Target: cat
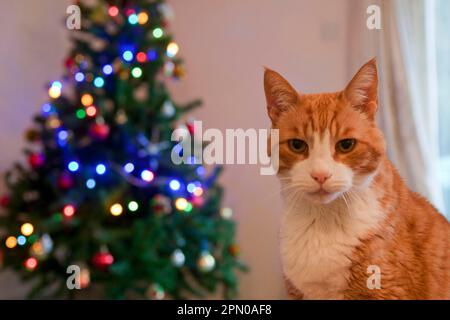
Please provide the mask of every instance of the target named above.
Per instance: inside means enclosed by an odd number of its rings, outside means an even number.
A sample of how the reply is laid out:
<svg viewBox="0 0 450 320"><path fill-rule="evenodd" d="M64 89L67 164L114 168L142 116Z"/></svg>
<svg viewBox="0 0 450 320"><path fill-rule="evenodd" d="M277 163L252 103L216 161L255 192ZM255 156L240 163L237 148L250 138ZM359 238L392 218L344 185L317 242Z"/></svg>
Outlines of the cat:
<svg viewBox="0 0 450 320"><path fill-rule="evenodd" d="M279 176L281 187L281 194L285 204L280 231L280 247L284 277L289 296L294 299L450 299L450 223L426 199L408 188L386 155L386 144L382 133L375 121L378 104L377 89L378 83L376 61L372 59L362 66L343 91L332 93L308 94L298 93L279 73L266 68L264 75L264 87L267 104L267 110L273 129L279 129Z"/></svg>

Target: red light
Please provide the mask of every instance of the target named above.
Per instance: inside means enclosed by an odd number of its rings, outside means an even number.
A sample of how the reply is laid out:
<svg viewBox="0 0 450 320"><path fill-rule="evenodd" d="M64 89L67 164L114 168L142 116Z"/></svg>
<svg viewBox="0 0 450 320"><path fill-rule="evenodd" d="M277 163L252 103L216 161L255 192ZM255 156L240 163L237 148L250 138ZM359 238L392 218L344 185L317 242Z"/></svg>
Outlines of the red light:
<svg viewBox="0 0 450 320"><path fill-rule="evenodd" d="M144 63L147 59L147 57L145 53L143 52L139 52L136 56L137 61L141 63Z"/></svg>
<svg viewBox="0 0 450 320"><path fill-rule="evenodd" d="M63 209L63 214L67 217L72 217L74 215L75 211L75 210L74 206L70 205L66 205Z"/></svg>
<svg viewBox="0 0 450 320"><path fill-rule="evenodd" d="M32 257L30 258L29 258L25 261L25 265L26 269L30 270L30 271L34 270L37 266L38 262L37 262L36 258Z"/></svg>
<svg viewBox="0 0 450 320"><path fill-rule="evenodd" d="M117 16L119 12L118 8L115 6L111 6L108 10L108 14L113 17Z"/></svg>
<svg viewBox="0 0 450 320"><path fill-rule="evenodd" d="M95 107L96 106L88 106L90 107L86 108L86 114L91 117L95 116L96 115L96 111L97 111Z"/></svg>

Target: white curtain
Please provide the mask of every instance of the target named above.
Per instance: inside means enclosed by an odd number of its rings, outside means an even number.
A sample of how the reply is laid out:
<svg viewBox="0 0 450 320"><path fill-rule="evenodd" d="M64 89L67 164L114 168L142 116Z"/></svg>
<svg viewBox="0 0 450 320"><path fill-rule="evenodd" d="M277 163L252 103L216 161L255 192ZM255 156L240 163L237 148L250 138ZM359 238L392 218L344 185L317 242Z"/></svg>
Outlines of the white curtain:
<svg viewBox="0 0 450 320"><path fill-rule="evenodd" d="M382 23L382 30L368 30L365 26L365 21L359 21L360 29L353 28L350 34L351 52L350 68L355 69L356 60L360 64L364 62L361 58L377 55L380 81L380 95L378 121L386 136L389 156L412 189L424 195L443 213L444 199L439 177L439 147L436 62L434 22L434 0L386 0L374 2L381 7ZM366 8L375 1L361 1L352 3L353 16L361 16L367 18Z"/></svg>

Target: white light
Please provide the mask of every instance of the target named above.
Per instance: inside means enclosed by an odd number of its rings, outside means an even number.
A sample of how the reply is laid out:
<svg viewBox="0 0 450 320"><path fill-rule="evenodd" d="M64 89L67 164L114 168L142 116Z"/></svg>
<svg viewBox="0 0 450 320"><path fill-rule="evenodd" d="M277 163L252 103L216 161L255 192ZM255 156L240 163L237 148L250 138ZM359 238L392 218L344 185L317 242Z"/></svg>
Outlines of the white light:
<svg viewBox="0 0 450 320"><path fill-rule="evenodd" d="M143 170L141 173L141 178L145 181L149 182L153 180L154 179L154 175L151 171L147 170Z"/></svg>
<svg viewBox="0 0 450 320"><path fill-rule="evenodd" d="M124 168L125 172L129 173L133 172L134 168L134 165L132 163L128 163L126 164L125 164Z"/></svg>
<svg viewBox="0 0 450 320"><path fill-rule="evenodd" d="M96 166L96 170L97 174L102 175L106 172L106 168L105 165L101 164L99 164Z"/></svg>
<svg viewBox="0 0 450 320"><path fill-rule="evenodd" d="M96 183L94 179L88 179L86 182L86 187L89 189L93 189L96 185Z"/></svg>
<svg viewBox="0 0 450 320"><path fill-rule="evenodd" d="M180 189L180 185L181 186L179 181L174 179L170 181L169 185L172 190L176 191Z"/></svg>

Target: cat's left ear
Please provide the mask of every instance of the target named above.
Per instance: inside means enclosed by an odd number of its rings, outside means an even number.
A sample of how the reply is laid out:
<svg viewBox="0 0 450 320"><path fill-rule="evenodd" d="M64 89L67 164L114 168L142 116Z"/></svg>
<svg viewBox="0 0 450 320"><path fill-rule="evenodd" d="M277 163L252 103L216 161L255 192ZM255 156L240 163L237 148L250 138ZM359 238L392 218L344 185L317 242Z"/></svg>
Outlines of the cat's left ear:
<svg viewBox="0 0 450 320"><path fill-rule="evenodd" d="M378 81L376 59L374 58L365 64L364 64L349 83L344 91L346 97L354 108L356 108L367 115L372 121L375 117L375 114L377 110L378 96L377 88L378 86Z"/></svg>

